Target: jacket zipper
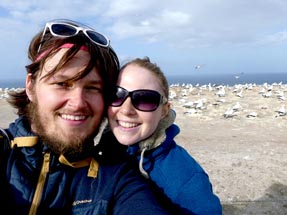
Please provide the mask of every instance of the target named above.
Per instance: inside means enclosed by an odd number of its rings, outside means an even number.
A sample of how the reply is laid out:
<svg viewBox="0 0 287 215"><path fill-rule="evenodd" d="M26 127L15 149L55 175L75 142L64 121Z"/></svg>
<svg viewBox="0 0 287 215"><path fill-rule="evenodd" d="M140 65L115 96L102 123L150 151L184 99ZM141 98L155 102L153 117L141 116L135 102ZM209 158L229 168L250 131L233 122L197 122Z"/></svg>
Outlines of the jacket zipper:
<svg viewBox="0 0 287 215"><path fill-rule="evenodd" d="M37 209L39 205L41 198L41 196L43 191L44 183L45 185L46 176L49 171L50 155L50 153L49 152L44 154L44 158L41 170L38 181L36 189L34 195L31 207L29 213L29 215L36 215Z"/></svg>

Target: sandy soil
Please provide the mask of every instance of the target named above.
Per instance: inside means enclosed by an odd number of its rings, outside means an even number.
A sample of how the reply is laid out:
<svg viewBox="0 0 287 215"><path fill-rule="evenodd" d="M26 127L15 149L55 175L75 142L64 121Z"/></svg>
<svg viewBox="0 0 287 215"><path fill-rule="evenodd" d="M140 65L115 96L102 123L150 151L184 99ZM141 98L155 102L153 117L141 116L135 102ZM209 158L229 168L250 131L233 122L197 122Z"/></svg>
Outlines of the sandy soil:
<svg viewBox="0 0 287 215"><path fill-rule="evenodd" d="M257 214L283 215L287 214L287 119L286 112L278 113L279 109L287 105L284 94L287 96L287 85L279 84L272 85L239 85L230 87L224 86L225 94L219 94L221 87L209 86L171 86L170 91L172 104L177 113L176 123L180 126L181 132L176 139L178 143L188 150L191 155L202 165L209 175L214 191L219 197L223 205L223 214L230 215ZM16 116L7 104L4 99L0 99L0 127L6 127ZM234 110L231 115L223 115L229 109ZM236 104L241 106L235 109Z"/></svg>
<svg viewBox="0 0 287 215"><path fill-rule="evenodd" d="M177 143L185 147L190 153L195 158L199 161L208 173L213 185L214 191L220 198L223 205L224 214L275 214L287 214L287 127L287 116L282 113L283 117L277 112L283 105L287 104L283 97L278 96L287 91L286 85L273 86L271 90L266 86L241 87L242 97L236 96L235 87L225 88L225 95L220 97L215 94L219 91L213 88L212 91L195 88L188 87L188 93L182 88L175 87L171 88L171 92L175 91L178 96L173 100L174 108L177 112L177 119L176 123L181 126L181 132L177 139ZM233 117L223 117L227 109L234 107L238 101L241 107L235 112ZM194 108L200 99L204 101L202 108ZM268 97L263 93L263 89L267 92L272 92L272 96ZM253 112L257 113L257 117L246 117ZM223 98L226 102L217 102Z"/></svg>

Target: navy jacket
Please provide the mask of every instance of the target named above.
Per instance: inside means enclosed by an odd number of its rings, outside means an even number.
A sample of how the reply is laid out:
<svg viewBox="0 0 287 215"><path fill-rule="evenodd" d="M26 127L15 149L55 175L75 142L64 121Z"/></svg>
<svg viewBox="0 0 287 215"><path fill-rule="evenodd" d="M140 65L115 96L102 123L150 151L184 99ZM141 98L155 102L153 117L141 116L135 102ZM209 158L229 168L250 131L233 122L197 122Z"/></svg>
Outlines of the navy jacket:
<svg viewBox="0 0 287 215"><path fill-rule="evenodd" d="M91 168L91 164L86 166L76 168L63 164L59 160L59 156L53 153L39 140L34 146L28 147L23 147L15 146L10 150L8 159L6 164L1 161L1 178L0 191L2 202L1 208L9 214L24 215L28 214L34 197L37 184L42 183L43 185L36 202L38 205L36 208L37 214L43 215L56 213L61 215L70 214L86 215L91 214L98 215L103 214L134 215L147 214L145 215L158 214L167 214L159 206L145 180L130 166L128 162L122 162L113 155L107 156L108 160L100 158L94 163L98 165L96 177L87 176ZM21 117L6 129L12 138L19 137L34 136L29 130L27 122ZM46 175L43 180L39 179L40 173L43 177L43 169ZM41 165L47 161L48 167L44 168ZM118 149L109 148L113 152ZM50 155L49 159L47 155Z"/></svg>

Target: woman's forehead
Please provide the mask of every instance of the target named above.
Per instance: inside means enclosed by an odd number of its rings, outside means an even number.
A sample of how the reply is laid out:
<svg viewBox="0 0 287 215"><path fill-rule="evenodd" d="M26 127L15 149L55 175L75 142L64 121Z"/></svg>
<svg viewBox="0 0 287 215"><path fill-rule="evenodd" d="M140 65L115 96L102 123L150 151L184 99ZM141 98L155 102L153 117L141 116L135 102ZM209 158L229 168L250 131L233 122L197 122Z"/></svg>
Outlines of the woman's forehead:
<svg viewBox="0 0 287 215"><path fill-rule="evenodd" d="M151 71L145 68L135 65L128 65L125 69L121 71L118 80L117 84L121 86L122 86L128 90L143 89L150 89L158 91L162 90L161 89L161 85L160 81L156 75Z"/></svg>

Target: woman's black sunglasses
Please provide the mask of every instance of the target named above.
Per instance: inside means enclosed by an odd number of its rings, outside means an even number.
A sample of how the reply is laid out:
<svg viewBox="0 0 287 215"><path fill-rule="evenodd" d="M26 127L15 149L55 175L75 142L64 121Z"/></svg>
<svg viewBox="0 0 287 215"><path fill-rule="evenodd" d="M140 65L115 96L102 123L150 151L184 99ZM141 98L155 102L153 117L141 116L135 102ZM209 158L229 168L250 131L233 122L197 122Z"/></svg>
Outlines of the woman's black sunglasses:
<svg viewBox="0 0 287 215"><path fill-rule="evenodd" d="M130 97L132 105L138 110L146 112L150 112L154 111L158 108L160 104L164 104L167 102L167 98L163 96L158 92L153 90L141 89L132 91L128 91L125 89L121 87L117 86L116 88L116 92L112 94L112 99L110 105L110 106L117 107L121 106L128 97Z"/></svg>

